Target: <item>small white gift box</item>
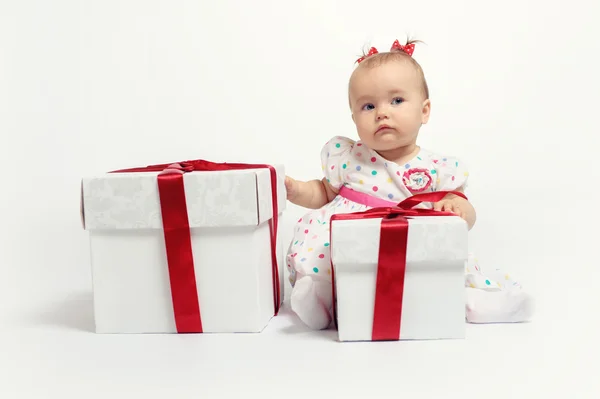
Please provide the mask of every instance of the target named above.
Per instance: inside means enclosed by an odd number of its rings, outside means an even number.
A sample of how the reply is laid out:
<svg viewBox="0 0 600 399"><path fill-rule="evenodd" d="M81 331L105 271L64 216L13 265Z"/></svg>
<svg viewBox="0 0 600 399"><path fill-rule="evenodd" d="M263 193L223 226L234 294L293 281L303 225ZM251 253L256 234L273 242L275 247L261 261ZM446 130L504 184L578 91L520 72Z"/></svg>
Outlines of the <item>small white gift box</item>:
<svg viewBox="0 0 600 399"><path fill-rule="evenodd" d="M96 333L167 333L190 332L194 333L261 332L276 312L283 299L283 252L278 239L272 253L271 239L278 238L274 223L286 206L283 166L268 167L264 165L214 164L204 161L191 161L173 166L163 165L119 171L82 179L82 218L85 230L89 231ZM275 189L275 204L273 200L272 182Z"/></svg>
<svg viewBox="0 0 600 399"><path fill-rule="evenodd" d="M339 341L454 339L465 338L465 292L464 271L468 255L468 227L464 220L456 216L428 216L400 217L405 222L404 239L402 234L388 235L385 243L381 240L383 217L356 218L352 216L336 215L331 222L331 245L334 276L334 302ZM388 269L382 268L382 263L386 263Z"/></svg>

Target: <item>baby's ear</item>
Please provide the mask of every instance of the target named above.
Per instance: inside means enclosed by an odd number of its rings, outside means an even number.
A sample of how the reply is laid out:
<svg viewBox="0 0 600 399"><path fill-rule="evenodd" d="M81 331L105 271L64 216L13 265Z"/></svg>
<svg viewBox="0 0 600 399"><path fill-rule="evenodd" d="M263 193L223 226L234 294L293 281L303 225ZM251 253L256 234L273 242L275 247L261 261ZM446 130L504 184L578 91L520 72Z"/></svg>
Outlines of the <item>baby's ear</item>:
<svg viewBox="0 0 600 399"><path fill-rule="evenodd" d="M428 121L430 116L431 106L431 101L428 99L427 99L423 102L422 111L422 124L426 124Z"/></svg>

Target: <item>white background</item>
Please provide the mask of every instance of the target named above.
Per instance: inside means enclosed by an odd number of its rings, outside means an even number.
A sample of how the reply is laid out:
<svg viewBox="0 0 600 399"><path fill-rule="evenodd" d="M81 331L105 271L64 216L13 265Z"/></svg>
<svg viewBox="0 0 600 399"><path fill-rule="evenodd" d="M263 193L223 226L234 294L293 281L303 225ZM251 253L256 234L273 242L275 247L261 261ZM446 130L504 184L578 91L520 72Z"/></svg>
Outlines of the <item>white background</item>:
<svg viewBox="0 0 600 399"><path fill-rule="evenodd" d="M4 398L39 397L141 397L151 394L179 397L219 397L226 393L272 397L500 397L543 397L548 393L597 398L598 312L597 200L598 94L600 90L599 29L600 6L594 1L411 1L209 1L7 1L0 2L0 161L2 165L0 196L0 395ZM471 168L469 196L478 210L478 221L469 239L481 262L508 269L536 296L538 311L533 324L470 326L465 341L339 344L333 331L309 332L286 310L259 336L99 336L94 334L87 236L79 220L79 178L119 168L197 158L233 162L284 163L289 174L299 179L321 178L319 151L332 135L356 137L347 105L347 80L362 49L372 44L385 51L397 37L402 41L408 33L427 43L417 46L414 57L422 64L431 88L432 116L418 140L422 146L462 158ZM289 241L293 224L303 210L290 205L282 226Z"/></svg>

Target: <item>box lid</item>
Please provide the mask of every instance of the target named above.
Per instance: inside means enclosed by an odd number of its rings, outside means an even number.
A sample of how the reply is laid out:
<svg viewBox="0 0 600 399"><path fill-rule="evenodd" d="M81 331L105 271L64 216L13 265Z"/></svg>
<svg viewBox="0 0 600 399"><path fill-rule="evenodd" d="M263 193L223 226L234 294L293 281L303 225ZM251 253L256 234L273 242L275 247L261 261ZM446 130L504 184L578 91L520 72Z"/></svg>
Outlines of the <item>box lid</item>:
<svg viewBox="0 0 600 399"><path fill-rule="evenodd" d="M273 217L270 170L266 169L248 169L244 170L210 171L192 171L183 175L188 216L190 227L215 227L254 226L264 223ZM108 173L98 176L83 178L81 184L81 214L83 226L86 230L162 229L162 222L157 177L160 172L134 172L132 173ZM285 178L284 167L280 165L273 165L277 172L277 193L279 213L283 211L286 205Z"/></svg>
<svg viewBox="0 0 600 399"><path fill-rule="evenodd" d="M468 225L463 219L457 216L425 216L423 217L408 217L409 233L407 240L407 250L406 261L410 263L419 262L424 268L428 265L435 267L437 261L444 260L466 260L468 255ZM355 272L374 271L378 262L380 238L380 232L382 217L356 220L336 220L332 222L331 235L332 260L335 266L343 265L343 272ZM339 272L338 266L335 273Z"/></svg>

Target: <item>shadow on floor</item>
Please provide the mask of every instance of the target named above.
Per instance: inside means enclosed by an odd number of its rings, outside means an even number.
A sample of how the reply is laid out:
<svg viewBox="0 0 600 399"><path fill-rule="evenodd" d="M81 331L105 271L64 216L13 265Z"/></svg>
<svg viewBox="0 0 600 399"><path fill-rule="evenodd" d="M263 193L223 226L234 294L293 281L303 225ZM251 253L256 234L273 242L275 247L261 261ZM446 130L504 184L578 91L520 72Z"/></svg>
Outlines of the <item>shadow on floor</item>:
<svg viewBox="0 0 600 399"><path fill-rule="evenodd" d="M93 295L90 291L89 293L83 293L73 294L61 301L51 302L36 315L36 324L42 324L88 332L95 332L94 312L93 303Z"/></svg>
<svg viewBox="0 0 600 399"><path fill-rule="evenodd" d="M61 301L55 301L48 303L39 311L35 313L33 322L37 325L44 325L81 331L90 332L95 332L94 310L93 303L93 294L90 292L81 292L69 296ZM312 330L303 323L291 310L288 303L284 303L280 310L279 315L275 317L265 329L265 334L274 331L288 335L301 335L319 340L337 341L337 331L333 323L328 329L317 331Z"/></svg>
<svg viewBox="0 0 600 399"><path fill-rule="evenodd" d="M333 341L337 340L337 331L334 325L330 325L328 329L316 331L311 329L302 322L290 308L289 302L284 302L279 314L272 322L273 324L273 329L277 330L280 333L290 335L298 335L309 336L320 340Z"/></svg>

